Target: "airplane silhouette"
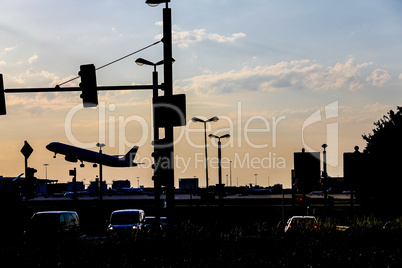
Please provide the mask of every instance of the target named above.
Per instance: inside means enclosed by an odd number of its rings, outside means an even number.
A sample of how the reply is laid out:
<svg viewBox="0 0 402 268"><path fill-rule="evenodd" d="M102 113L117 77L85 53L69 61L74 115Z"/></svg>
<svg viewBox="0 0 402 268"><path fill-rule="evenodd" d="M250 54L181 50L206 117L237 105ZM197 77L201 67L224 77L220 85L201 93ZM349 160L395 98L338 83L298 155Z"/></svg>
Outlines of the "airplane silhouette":
<svg viewBox="0 0 402 268"><path fill-rule="evenodd" d="M135 146L125 155L121 157L117 156L104 154L103 153L101 158L99 152L92 151L61 143L57 142L51 142L45 147L50 151L55 152L54 158L56 158L56 155L59 154L65 155L65 160L70 162L74 162L81 161L80 167L84 167L84 161L94 163L93 165L95 168L97 163L107 166L114 167L134 167L141 163L134 163L133 160L136 154L139 147Z"/></svg>

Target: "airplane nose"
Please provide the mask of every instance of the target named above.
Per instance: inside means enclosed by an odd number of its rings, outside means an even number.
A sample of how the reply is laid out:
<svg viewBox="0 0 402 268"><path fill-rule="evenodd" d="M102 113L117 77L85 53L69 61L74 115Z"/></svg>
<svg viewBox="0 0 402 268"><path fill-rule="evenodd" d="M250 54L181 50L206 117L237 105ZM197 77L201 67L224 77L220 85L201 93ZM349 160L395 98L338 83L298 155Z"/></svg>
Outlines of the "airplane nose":
<svg viewBox="0 0 402 268"><path fill-rule="evenodd" d="M49 143L46 147L46 149L50 150L51 152L54 147L54 143Z"/></svg>

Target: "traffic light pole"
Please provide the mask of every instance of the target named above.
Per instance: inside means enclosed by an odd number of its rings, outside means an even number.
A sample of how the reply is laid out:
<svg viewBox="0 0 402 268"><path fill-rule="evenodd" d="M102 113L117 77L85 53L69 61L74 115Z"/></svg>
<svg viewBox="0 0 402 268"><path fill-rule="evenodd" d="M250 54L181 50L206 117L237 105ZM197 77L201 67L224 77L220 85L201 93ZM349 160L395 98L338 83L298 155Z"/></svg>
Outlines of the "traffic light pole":
<svg viewBox="0 0 402 268"><path fill-rule="evenodd" d="M163 39L164 73L164 96L173 96L173 81L172 58L172 34L171 9L166 6L163 10ZM174 206L174 148L173 144L174 138L174 126L165 126L165 138L168 145L170 153L169 158L169 164L167 169L166 186L166 206L170 215Z"/></svg>

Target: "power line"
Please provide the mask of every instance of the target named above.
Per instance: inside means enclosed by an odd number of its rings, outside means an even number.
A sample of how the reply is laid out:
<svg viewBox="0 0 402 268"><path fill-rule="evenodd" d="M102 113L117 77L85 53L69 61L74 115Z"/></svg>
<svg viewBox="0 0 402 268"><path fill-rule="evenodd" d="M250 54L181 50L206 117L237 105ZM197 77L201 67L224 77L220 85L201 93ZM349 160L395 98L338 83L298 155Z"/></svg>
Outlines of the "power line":
<svg viewBox="0 0 402 268"><path fill-rule="evenodd" d="M161 41L161 40L147 46L136 51L126 55L113 61L112 61L97 68L94 70L99 70L113 64L117 62L133 55L151 47L163 41ZM56 88L60 87L62 85L66 84L79 78L81 76L77 76L62 83L58 85L56 85Z"/></svg>

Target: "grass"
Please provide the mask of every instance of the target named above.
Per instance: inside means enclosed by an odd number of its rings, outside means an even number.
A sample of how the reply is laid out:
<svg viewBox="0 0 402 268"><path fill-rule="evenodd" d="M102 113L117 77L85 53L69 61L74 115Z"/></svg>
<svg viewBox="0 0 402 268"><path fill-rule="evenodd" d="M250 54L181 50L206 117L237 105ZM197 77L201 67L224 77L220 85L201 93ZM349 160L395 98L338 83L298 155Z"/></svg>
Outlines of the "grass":
<svg viewBox="0 0 402 268"><path fill-rule="evenodd" d="M400 221L393 225L391 229L387 230L382 229L384 221L374 217L357 217L348 219L340 223L337 219L327 218L319 218L320 227L317 232L292 235L285 235L281 223L271 224L265 222L258 222L247 225L233 225L215 223L200 225L187 221L183 222L169 234L156 235L152 234L134 234L124 239L81 239L77 241L66 241L62 243L37 245L18 240L0 243L0 255L1 267L17 267L21 265L32 267L335 267L402 267L402 247L400 243L402 236L402 227ZM335 231L338 224L349 224L350 228L345 232Z"/></svg>

